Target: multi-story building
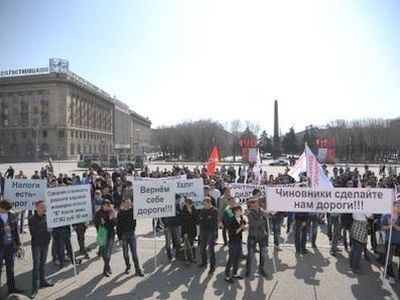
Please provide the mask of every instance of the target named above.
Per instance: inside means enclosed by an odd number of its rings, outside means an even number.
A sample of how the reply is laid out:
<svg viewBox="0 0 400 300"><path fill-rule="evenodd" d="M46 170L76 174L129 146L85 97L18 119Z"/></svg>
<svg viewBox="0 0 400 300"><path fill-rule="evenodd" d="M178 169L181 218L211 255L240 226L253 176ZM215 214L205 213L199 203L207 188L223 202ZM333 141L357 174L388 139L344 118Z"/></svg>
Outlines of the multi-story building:
<svg viewBox="0 0 400 300"><path fill-rule="evenodd" d="M117 153L131 153L131 117L130 113L129 106L122 102L114 98L114 148Z"/></svg>
<svg viewBox="0 0 400 300"><path fill-rule="evenodd" d="M39 160L49 157L57 159L75 159L78 154L110 154L122 149L131 153L131 138L136 136L130 132L133 125L132 114L127 105L111 97L110 95L69 70L67 61L51 59L49 67L1 71L0 76L0 161L30 161ZM140 126L144 123L139 120Z"/></svg>
<svg viewBox="0 0 400 300"><path fill-rule="evenodd" d="M142 116L133 111L130 111L131 117L131 146L133 151L137 156L145 152L151 151L152 139L152 135L151 122L149 119Z"/></svg>

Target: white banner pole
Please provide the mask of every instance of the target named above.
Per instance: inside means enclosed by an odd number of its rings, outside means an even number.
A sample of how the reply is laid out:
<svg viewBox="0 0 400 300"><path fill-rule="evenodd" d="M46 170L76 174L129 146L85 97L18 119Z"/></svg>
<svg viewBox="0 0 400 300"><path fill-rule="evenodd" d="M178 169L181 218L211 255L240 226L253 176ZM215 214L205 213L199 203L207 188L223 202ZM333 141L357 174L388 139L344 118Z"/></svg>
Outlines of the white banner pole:
<svg viewBox="0 0 400 300"><path fill-rule="evenodd" d="M73 261L74 275L76 281L77 272L76 267L76 260L74 250L71 242L72 257ZM71 224L70 225L70 229L71 235L72 237L72 233L73 229Z"/></svg>
<svg viewBox="0 0 400 300"><path fill-rule="evenodd" d="M154 268L156 271L157 267L157 249L156 232L156 225L157 223L155 222L153 227L154 241Z"/></svg>
<svg viewBox="0 0 400 300"><path fill-rule="evenodd" d="M272 245L271 240L272 233L270 229L270 219L272 218L268 217L267 220L268 233L269 237L268 236L269 240L269 243L271 248L274 248L270 245ZM277 271L275 259L274 251L270 251L272 252L272 258L274 270L275 274Z"/></svg>

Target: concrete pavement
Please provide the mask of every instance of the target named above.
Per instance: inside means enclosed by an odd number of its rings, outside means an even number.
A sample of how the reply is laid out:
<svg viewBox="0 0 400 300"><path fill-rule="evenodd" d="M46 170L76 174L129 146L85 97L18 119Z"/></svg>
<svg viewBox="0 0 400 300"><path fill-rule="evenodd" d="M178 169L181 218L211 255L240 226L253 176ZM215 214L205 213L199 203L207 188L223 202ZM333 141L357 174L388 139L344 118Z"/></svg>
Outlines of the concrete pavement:
<svg viewBox="0 0 400 300"><path fill-rule="evenodd" d="M111 262L113 273L110 278L105 278L101 275L103 266L102 259L95 256L96 250L90 251L91 258L78 267L78 274L75 279L71 264L60 270L52 264L50 250L46 269L49 279L55 283L54 287L40 290L37 299L69 299L73 300L84 299L176 299L277 299L369 299L373 300L388 299L399 299L400 292L399 283L393 286L382 280L380 265L374 260L371 264L363 260L362 265L367 274L354 276L350 271L348 264L348 254L343 250L336 258L329 255L329 243L325 235L321 231L317 241L318 249L310 249L310 254L303 256L296 256L294 247L290 242L277 253L270 247L268 253L267 270L272 276L269 280L259 277L254 266L254 275L249 278L237 281L233 284L227 284L223 279L228 247L216 246L217 258L217 269L213 275L208 275L208 269L199 269L196 265L186 266L180 261L169 263L164 252L164 239L161 233L157 237L157 252L158 267L154 270L154 242L150 220L139 220L137 230L139 259L146 274L144 278L123 274L125 267L122 256L122 249L115 245ZM25 260L16 260L16 280L18 287L26 290L30 295L31 281L31 258L30 247L26 246ZM96 229L90 228L87 233L87 245L95 246ZM4 269L2 278L1 297L5 297L6 291ZM277 273L273 272L272 254L276 259ZM73 248L78 249L75 232L72 237ZM244 260L241 264L240 271L244 274ZM26 233L25 240L29 241L30 237ZM246 245L242 246L246 253Z"/></svg>

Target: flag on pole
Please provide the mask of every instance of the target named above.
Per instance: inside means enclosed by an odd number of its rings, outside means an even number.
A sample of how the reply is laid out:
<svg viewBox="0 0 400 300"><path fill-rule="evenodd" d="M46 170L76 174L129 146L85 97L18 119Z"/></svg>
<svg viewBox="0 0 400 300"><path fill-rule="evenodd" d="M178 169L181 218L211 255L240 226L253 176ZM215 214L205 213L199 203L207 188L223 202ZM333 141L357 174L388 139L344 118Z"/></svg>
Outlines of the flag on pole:
<svg viewBox="0 0 400 300"><path fill-rule="evenodd" d="M216 146L214 146L212 150L206 166L207 175L209 176L213 176L215 174L215 170L216 166L219 161L219 154L218 147Z"/></svg>
<svg viewBox="0 0 400 300"><path fill-rule="evenodd" d="M260 172L261 168L261 162L260 157L259 148L257 148L257 156L255 164L253 168L253 170L254 176L258 185L262 184L261 183L261 176Z"/></svg>
<svg viewBox="0 0 400 300"><path fill-rule="evenodd" d="M300 174L306 172L307 168L306 161L305 153L303 152L302 154L296 162L296 163L292 169L288 172L288 175L295 179L296 181L300 181Z"/></svg>
<svg viewBox="0 0 400 300"><path fill-rule="evenodd" d="M333 186L331 182L320 165L316 157L306 143L305 147L306 167L307 175L310 179L311 183L311 188L333 188Z"/></svg>

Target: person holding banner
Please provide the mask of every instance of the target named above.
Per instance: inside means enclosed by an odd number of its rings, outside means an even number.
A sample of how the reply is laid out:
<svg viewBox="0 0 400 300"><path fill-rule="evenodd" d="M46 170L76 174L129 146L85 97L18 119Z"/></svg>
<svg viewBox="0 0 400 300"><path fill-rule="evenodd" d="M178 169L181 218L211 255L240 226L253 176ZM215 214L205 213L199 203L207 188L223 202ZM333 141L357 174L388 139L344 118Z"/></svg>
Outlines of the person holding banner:
<svg viewBox="0 0 400 300"><path fill-rule="evenodd" d="M400 202L396 201L393 205L393 215L387 214L382 216L381 221L382 230L386 231L385 232L386 238L386 250L388 252L387 276L390 284L395 284L394 272L393 263L392 264L393 258L393 254L400 249ZM392 233L390 238L390 230L392 227ZM400 273L400 266L399 271Z"/></svg>
<svg viewBox="0 0 400 300"><path fill-rule="evenodd" d="M180 250L181 250L180 230L181 218L181 212L182 210L180 204L181 198L179 194L175 194L175 216L162 218L161 220L164 226L165 240L166 245L165 246L167 254L168 259L171 261L177 258ZM171 245L173 249L175 256L173 256L171 249Z"/></svg>
<svg viewBox="0 0 400 300"><path fill-rule="evenodd" d="M189 259L191 263L196 261L196 256L194 244L194 240L197 234L197 221L198 214L196 208L194 207L192 199L189 197L185 197L185 204L182 210L181 215L181 234L184 240L184 248L185 254L184 252L185 258L187 264ZM189 253L190 259L188 256Z"/></svg>
<svg viewBox="0 0 400 300"><path fill-rule="evenodd" d="M28 220L29 230L31 237L31 244L33 265L32 274L32 292L31 299L35 298L38 292L38 288L51 287L55 284L47 282L45 278L45 266L47 257L48 247L50 242L51 236L50 232L47 226L46 217L46 203L42 200L40 200L35 203L35 208L34 215Z"/></svg>
<svg viewBox="0 0 400 300"><path fill-rule="evenodd" d="M14 274L14 258L18 248L21 246L17 228L17 223L16 218L10 211L12 207L11 203L3 199L0 203L0 278L3 265L3 260L5 261L7 282L8 293L22 293L25 291L16 288Z"/></svg>
<svg viewBox="0 0 400 300"><path fill-rule="evenodd" d="M205 197L203 201L203 208L199 214L200 236L200 250L202 262L199 266L201 268L205 268L207 265L207 258L206 249L208 246L209 253L210 265L209 274L213 274L215 270L215 263L216 263L214 246L215 247L216 232L218 225L218 212L216 208L212 205L212 201L210 197Z"/></svg>
<svg viewBox="0 0 400 300"><path fill-rule="evenodd" d="M350 267L355 274L363 274L360 268L360 264L361 256L367 243L368 233L368 216L364 213L353 213L353 221L351 229L351 250L349 258L350 258Z"/></svg>
<svg viewBox="0 0 400 300"><path fill-rule="evenodd" d="M115 226L116 224L115 213L110 201L106 199L104 200L100 209L96 212L95 217L95 223L97 231L102 225L106 229L107 233L107 237L105 246L101 247L101 254L104 262L103 275L106 277L111 277L112 271L110 266L110 262L115 236Z"/></svg>
<svg viewBox="0 0 400 300"><path fill-rule="evenodd" d="M248 206L247 217L249 222L248 241L247 240L248 251L246 263L246 277L250 276L252 260L255 255L257 243L259 245L260 259L259 271L260 275L267 278L268 275L265 269L266 258L267 248L267 223L268 221L266 212L260 208L259 199L257 198L252 198L247 202Z"/></svg>
<svg viewBox="0 0 400 300"><path fill-rule="evenodd" d="M239 204L231 208L234 215L233 219L229 223L228 227L229 239L229 256L228 261L225 268L225 278L224 280L230 283L234 282L232 278L239 279L243 279L243 277L237 274L239 263L242 253L242 235L244 230L248 228L245 220L242 214L242 208ZM231 275L231 267L233 270Z"/></svg>
<svg viewBox="0 0 400 300"><path fill-rule="evenodd" d="M309 225L309 213L303 212L296 212L295 214L294 212L295 226L295 242L296 254L304 254L302 255L308 254L308 250L306 249L307 233Z"/></svg>
<svg viewBox="0 0 400 300"><path fill-rule="evenodd" d="M116 225L116 229L118 238L121 242L123 252L123 256L125 263L126 267L125 274L129 274L131 267L129 259L128 246L131 252L132 258L137 276L143 277L144 274L140 267L137 252L136 240L135 233L136 225L136 221L133 217L133 207L130 198L124 198L121 209L117 215Z"/></svg>

